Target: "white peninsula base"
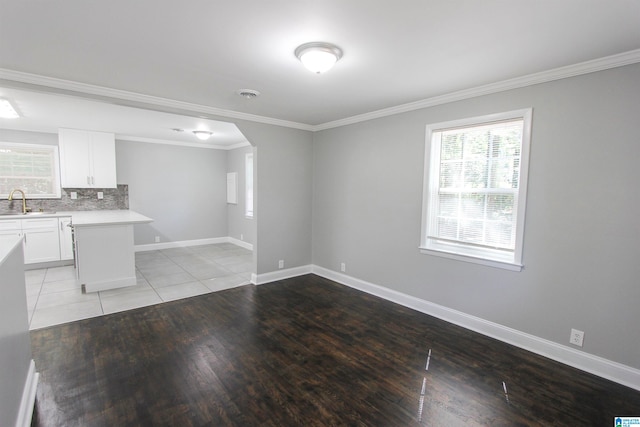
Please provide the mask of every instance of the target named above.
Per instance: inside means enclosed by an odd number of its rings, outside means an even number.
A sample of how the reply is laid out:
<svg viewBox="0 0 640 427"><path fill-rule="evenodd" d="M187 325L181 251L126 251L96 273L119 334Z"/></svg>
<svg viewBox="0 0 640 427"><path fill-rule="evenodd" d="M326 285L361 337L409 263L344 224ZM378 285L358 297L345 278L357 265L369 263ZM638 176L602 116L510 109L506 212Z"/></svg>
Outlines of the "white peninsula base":
<svg viewBox="0 0 640 427"><path fill-rule="evenodd" d="M75 232L77 279L79 284L85 286L86 292L93 292L110 289L132 286L136 284L133 225L127 224L125 225L108 225L76 227Z"/></svg>
<svg viewBox="0 0 640 427"><path fill-rule="evenodd" d="M106 211L78 212L72 214L72 222L74 233L77 284L85 288L85 292L94 292L137 285L134 246L134 224L149 223L152 219L132 211L123 210L121 211Z"/></svg>

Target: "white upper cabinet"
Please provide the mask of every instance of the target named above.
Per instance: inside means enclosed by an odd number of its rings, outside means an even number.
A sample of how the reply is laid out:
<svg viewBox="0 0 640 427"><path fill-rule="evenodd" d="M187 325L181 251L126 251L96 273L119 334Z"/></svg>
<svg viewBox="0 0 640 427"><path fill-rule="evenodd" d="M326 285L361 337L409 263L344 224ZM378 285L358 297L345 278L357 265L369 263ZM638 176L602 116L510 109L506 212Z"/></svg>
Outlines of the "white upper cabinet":
<svg viewBox="0 0 640 427"><path fill-rule="evenodd" d="M115 137L113 133L98 132L70 129L59 129L59 141L61 180L62 188L116 188L117 184L116 175L115 143Z"/></svg>

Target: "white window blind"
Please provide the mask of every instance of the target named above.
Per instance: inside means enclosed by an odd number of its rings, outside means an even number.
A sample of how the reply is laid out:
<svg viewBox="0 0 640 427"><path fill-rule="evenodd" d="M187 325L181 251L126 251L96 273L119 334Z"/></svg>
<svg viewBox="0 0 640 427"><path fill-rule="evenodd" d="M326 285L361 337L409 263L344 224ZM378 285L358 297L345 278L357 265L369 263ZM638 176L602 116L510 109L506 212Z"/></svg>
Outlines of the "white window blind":
<svg viewBox="0 0 640 427"><path fill-rule="evenodd" d="M58 150L56 146L0 142L0 197L6 198L14 188L23 190L28 198L61 198L59 175L59 165Z"/></svg>
<svg viewBox="0 0 640 427"><path fill-rule="evenodd" d="M526 196L526 175L528 160L530 110L507 113L427 126L427 152L429 159L425 161L425 168L431 171L425 178L425 196L423 202L423 224L421 247L424 251L434 251L470 258L516 265L518 270L521 265L521 250L524 214L524 200Z"/></svg>

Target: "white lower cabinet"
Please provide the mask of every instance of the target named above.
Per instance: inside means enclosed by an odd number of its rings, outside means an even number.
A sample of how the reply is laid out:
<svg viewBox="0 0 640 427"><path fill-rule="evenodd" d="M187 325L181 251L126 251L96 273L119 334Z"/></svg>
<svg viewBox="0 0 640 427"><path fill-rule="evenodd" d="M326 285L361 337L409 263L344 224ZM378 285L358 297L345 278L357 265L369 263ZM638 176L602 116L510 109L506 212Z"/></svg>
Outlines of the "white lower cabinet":
<svg viewBox="0 0 640 427"><path fill-rule="evenodd" d="M0 227L0 245L5 247L5 243L15 242L14 241L15 236L21 236L21 229L1 229Z"/></svg>
<svg viewBox="0 0 640 427"><path fill-rule="evenodd" d="M14 241L15 236L22 236L21 224L21 220L17 219L11 219L9 220L4 220L0 221L0 244L4 245L6 243Z"/></svg>
<svg viewBox="0 0 640 427"><path fill-rule="evenodd" d="M24 254L24 260L25 264L30 264L73 259L73 250L71 233L71 229L65 225L71 221L70 217L60 218L56 217L48 218L33 218L2 220L0 222L0 243L4 240L8 240L16 236L23 236Z"/></svg>
<svg viewBox="0 0 640 427"><path fill-rule="evenodd" d="M24 250L25 264L37 263L53 261L60 261L60 248L58 226L58 218L31 218L22 220L22 232L24 236Z"/></svg>

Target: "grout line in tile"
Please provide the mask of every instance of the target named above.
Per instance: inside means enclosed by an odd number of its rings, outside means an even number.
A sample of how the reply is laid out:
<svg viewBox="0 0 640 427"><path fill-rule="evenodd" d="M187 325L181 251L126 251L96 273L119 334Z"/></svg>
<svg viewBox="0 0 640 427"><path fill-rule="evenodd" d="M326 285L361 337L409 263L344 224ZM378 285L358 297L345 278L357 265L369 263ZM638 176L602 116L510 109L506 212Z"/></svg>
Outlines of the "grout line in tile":
<svg viewBox="0 0 640 427"><path fill-rule="evenodd" d="M45 280L49 269L47 268L41 282L33 312L29 320L29 327L31 330L31 325L37 309L38 303L42 294ZM138 267L136 265L136 271L140 273L140 275L149 285L154 291L154 292L162 302L167 302L172 300L166 301L162 298L157 289ZM192 276L190 272L183 267L170 256L160 251L161 259L171 260L172 264L178 266L183 272ZM215 259L209 259L208 262L211 262L213 266L226 270L225 266L215 261ZM203 286L209 290L205 294L216 292L216 291L209 289L203 281L194 277L194 281L201 284ZM103 316L105 312L102 300L102 296L100 292L98 292L98 299ZM222 253L228 249L221 249ZM185 254L181 254L182 257ZM228 256L234 256L233 254ZM237 272L232 274L238 274Z"/></svg>

